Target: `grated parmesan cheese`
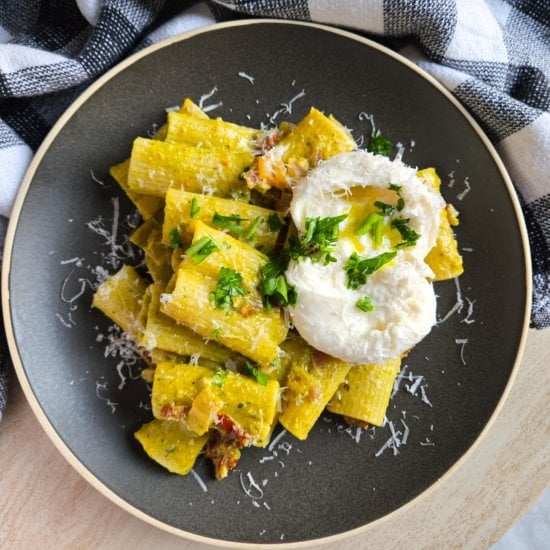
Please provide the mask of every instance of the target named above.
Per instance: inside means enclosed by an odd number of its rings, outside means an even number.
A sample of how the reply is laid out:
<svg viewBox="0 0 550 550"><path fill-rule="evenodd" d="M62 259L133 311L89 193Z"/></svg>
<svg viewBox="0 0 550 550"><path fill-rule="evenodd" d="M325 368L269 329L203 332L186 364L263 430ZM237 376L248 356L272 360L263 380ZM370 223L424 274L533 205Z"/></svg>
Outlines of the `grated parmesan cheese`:
<svg viewBox="0 0 550 550"><path fill-rule="evenodd" d="M208 492L208 489L206 485L197 472L193 469L189 470L203 491L204 492Z"/></svg>
<svg viewBox="0 0 550 550"><path fill-rule="evenodd" d="M247 80L253 85L255 80L254 78L243 71L239 71L241 72L238 72L238 76Z"/></svg>
<svg viewBox="0 0 550 550"><path fill-rule="evenodd" d="M464 190L456 195L456 198L461 201L463 200L463 199L470 190L471 189L468 176L464 180L465 188Z"/></svg>
<svg viewBox="0 0 550 550"><path fill-rule="evenodd" d="M466 338L462 338L464 339L455 339L456 344L461 346L460 350L460 354L461 362L465 365L467 364L464 357L464 352L466 344L470 341Z"/></svg>

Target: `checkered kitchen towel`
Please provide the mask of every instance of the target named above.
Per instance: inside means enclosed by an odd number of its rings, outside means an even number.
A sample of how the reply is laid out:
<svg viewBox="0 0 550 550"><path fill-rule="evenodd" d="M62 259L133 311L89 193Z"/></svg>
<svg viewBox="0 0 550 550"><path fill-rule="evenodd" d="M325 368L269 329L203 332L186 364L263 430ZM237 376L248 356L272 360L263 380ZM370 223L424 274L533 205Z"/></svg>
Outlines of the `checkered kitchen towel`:
<svg viewBox="0 0 550 550"><path fill-rule="evenodd" d="M539 329L550 325L550 0L349 0L334 2L323 0L275 0L199 2L169 0L1 0L0 5L0 165L2 169L0 188L0 214L7 218L23 174L35 150L58 117L83 89L109 68L138 49L175 34L214 22L247 16L284 18L319 22L349 28L390 44L432 74L450 90L476 118L493 141L506 164L522 200L533 252L534 296L531 325ZM0 418L6 401L6 349L0 346ZM0 217L0 243L5 232L5 218Z"/></svg>

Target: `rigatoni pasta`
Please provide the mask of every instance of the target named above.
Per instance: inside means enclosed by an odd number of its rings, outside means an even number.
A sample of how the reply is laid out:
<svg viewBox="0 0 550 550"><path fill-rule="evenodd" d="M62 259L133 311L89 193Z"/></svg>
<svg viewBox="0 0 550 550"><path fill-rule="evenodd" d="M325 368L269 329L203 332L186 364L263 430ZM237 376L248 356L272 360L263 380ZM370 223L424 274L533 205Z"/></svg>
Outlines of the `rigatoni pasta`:
<svg viewBox="0 0 550 550"><path fill-rule="evenodd" d="M152 139L137 137L130 158L111 168L111 173L141 213L144 222L131 234L131 241L144 252L143 267L125 266L99 287L92 303L133 338L148 364L143 376L152 386L152 419L134 434L146 453L169 471L185 476L201 452L213 461L216 478L223 478L235 467L245 446L265 447L278 423L299 439L305 439L325 409L351 423L382 425L402 355L377 364L352 364L317 350L289 324L289 313L303 305L287 275L289 262L309 262L323 269L340 265L332 254L340 235L340 223L347 224L343 232L356 249L337 276L346 279L349 288L362 288L363 282L392 262L400 249L414 247L420 236L400 214L405 202L400 186L389 181L385 190L370 189L349 192L350 208L339 215L307 219L304 232L288 218L288 206L296 182L323 161L358 148L349 130L334 118L313 108L297 125L282 123L277 129L260 130L209 117L188 98L178 112L169 112L166 123ZM440 220L434 245L423 260L435 280L457 277L463 269L452 227L458 223L454 209L448 205L438 214ZM439 179L434 169L418 171L418 178L439 193ZM367 315L378 307L366 294L354 306ZM365 238L379 253L383 242L393 250L363 259ZM376 136L376 153L386 154L383 138ZM322 277L311 285L323 286ZM323 197L327 204L335 197Z"/></svg>

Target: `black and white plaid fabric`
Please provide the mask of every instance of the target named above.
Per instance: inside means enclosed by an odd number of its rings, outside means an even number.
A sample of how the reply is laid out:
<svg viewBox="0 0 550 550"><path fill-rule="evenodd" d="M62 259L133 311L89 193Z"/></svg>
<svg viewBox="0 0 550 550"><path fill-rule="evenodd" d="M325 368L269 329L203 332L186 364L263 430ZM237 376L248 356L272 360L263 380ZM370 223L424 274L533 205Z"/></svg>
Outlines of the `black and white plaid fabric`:
<svg viewBox="0 0 550 550"><path fill-rule="evenodd" d="M173 35L219 21L249 16L283 18L311 21L349 28L390 45L430 73L447 87L475 117L495 144L509 171L522 201L530 237L533 257L534 290L531 326L538 328L550 327L550 3L546 0L392 0L331 2L324 0L275 0L200 2L157 0L3 0L0 4L0 164L2 171L0 190L0 243L4 238L6 221L23 174L34 152L52 125L80 92L102 73L136 50ZM6 347L0 342L0 419L6 400Z"/></svg>

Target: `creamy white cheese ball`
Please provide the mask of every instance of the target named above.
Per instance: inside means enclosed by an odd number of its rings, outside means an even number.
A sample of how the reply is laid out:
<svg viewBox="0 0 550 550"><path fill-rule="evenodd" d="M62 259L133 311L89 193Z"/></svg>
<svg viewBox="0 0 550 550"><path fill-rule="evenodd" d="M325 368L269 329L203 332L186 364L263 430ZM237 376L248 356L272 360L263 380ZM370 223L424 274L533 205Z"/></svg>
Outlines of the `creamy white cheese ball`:
<svg viewBox="0 0 550 550"><path fill-rule="evenodd" d="M325 265L324 261L314 262L309 258L291 261L286 272L287 282L296 288L298 298L295 308L288 308L292 322L302 337L313 347L332 356L351 363L377 363L396 357L410 349L429 333L436 320L436 300L432 284L426 279L433 274L423 259L436 242L440 212L444 205L442 195L416 177L416 170L396 160L362 151L336 155L321 163L294 186L290 213L300 233L305 231L306 218L322 218L350 214L340 225L340 234L332 254L336 261ZM401 248L395 248L396 230L391 238L387 234L377 244L369 233L357 237L356 230L357 218L351 215L352 208L360 210L361 192L365 190L387 196L390 183L399 187L399 196L405 201L401 211L394 211L394 215L408 220L407 225L420 235L414 245ZM355 251L362 259L397 250L397 254L392 260L366 278L366 283L354 289L349 288L345 264ZM357 307L357 301L367 295L375 308L366 312ZM397 199L398 195L389 193Z"/></svg>

